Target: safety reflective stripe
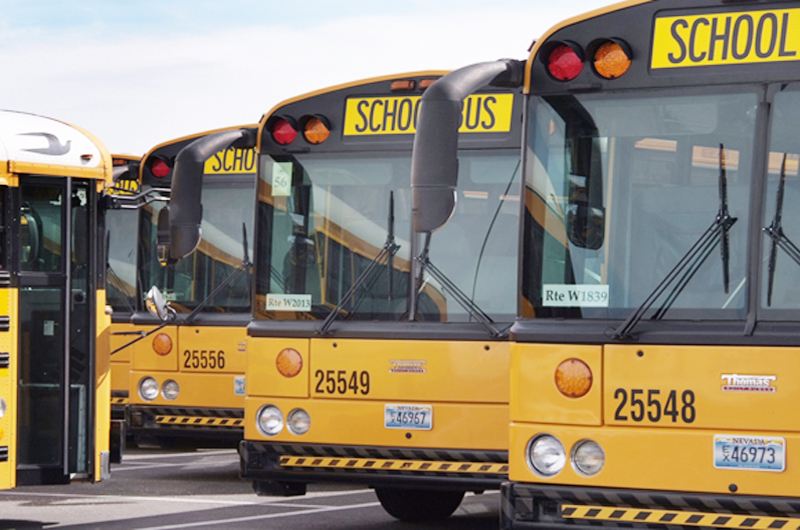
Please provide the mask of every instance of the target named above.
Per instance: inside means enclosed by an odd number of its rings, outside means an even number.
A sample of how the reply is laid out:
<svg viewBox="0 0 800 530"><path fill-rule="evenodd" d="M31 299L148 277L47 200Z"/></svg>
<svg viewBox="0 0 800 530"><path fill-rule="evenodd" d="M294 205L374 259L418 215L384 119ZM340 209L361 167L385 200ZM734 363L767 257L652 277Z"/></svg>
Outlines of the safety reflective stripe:
<svg viewBox="0 0 800 530"><path fill-rule="evenodd" d="M110 401L112 405L127 404L128 402L128 398L120 397L112 397Z"/></svg>
<svg viewBox="0 0 800 530"><path fill-rule="evenodd" d="M408 471L483 474L508 474L508 464L492 463L479 463L457 462L401 460L339 457L334 458L328 457L308 457L282 456L279 461L282 467L323 468L352 469L383 471Z"/></svg>
<svg viewBox="0 0 800 530"><path fill-rule="evenodd" d="M561 517L565 519L581 519L605 521L615 521L708 527L743 529L772 529L797 530L800 526L800 518L791 518L767 516L711 513L671 510L659 510L636 508L627 508L600 506L574 505L563 504L561 508Z"/></svg>
<svg viewBox="0 0 800 530"><path fill-rule="evenodd" d="M156 423L162 425L202 426L237 427L242 427L244 419L240 418L223 418L203 417L185 416L163 415L156 416Z"/></svg>

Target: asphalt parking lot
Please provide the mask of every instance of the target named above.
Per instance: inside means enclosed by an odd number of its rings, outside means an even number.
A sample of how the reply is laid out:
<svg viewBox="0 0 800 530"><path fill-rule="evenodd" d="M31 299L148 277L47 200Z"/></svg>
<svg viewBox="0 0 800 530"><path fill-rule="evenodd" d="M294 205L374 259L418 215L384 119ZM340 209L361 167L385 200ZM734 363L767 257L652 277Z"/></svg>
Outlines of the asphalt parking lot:
<svg viewBox="0 0 800 530"><path fill-rule="evenodd" d="M179 452L168 452L158 449L138 448L127 451L122 464L112 466L112 479L96 484L74 483L70 485L25 487L0 492L0 528L117 529L139 529L160 530L188 528L342 530L375 529L398 530L450 529L467 530L496 529L498 525L499 493L466 496L461 506L449 520L436 524L408 524L396 520L384 512L372 490L349 485L322 484L309 486L309 493L301 497L258 497L252 491L250 484L238 478L238 456L234 450L215 449Z"/></svg>

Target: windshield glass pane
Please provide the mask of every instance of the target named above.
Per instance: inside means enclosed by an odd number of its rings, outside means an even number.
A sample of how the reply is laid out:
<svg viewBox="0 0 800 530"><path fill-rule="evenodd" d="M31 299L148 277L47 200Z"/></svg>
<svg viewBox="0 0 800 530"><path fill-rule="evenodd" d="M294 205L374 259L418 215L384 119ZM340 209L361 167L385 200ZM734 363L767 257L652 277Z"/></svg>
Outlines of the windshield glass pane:
<svg viewBox="0 0 800 530"><path fill-rule="evenodd" d="M410 156L384 153L360 154L349 156L262 157L259 184L259 247L257 251L257 317L272 319L323 319L335 308L389 240L390 225L389 214L390 200L394 203L393 235L399 248L390 261L383 257L341 310L340 319L398 321L407 318L410 268ZM519 206L519 153L514 151L472 151L460 154L458 206L452 220L432 236L429 256L434 265L496 321L511 321L515 313L515 283ZM421 320L442 321L469 321L469 314L448 295L436 281L427 277L421 289L419 312Z"/></svg>
<svg viewBox="0 0 800 530"><path fill-rule="evenodd" d="M106 281L107 285L107 301L112 307L115 312L134 312L136 304L136 238L132 236L137 232L138 211L131 209L119 209L115 210L107 210L106 219L106 224L108 232L108 257Z"/></svg>
<svg viewBox="0 0 800 530"><path fill-rule="evenodd" d="M662 318L743 318L745 305L745 270L753 139L758 98L756 93L709 93L651 97L583 95L550 97L532 100L526 191L526 228L523 271L523 315L528 317L623 318L643 303L714 222L724 202L735 221L730 228L728 258L723 260L719 235L712 240L717 243L685 270L644 317L649 318L662 306L669 308ZM724 284L724 268L730 271L727 293Z"/></svg>
<svg viewBox="0 0 800 530"><path fill-rule="evenodd" d="M761 307L768 310L769 318L797 320L796 310L800 307L800 285L796 280L800 267L800 213L797 207L800 202L800 177L797 172L800 161L800 137L797 132L800 125L800 91L795 87L776 94L772 111L767 189L765 200L764 234L761 274Z"/></svg>
<svg viewBox="0 0 800 530"><path fill-rule="evenodd" d="M172 266L161 266L158 260L156 240L159 213L166 204L162 202L153 202L142 210L141 240L142 266L140 266L142 297L152 284L158 286L177 312L191 312L240 266L244 258L243 225L247 231L248 255L252 257L254 212L253 195L255 176L236 176L214 177L205 175L202 194L203 216L201 225L202 238L198 247L191 255ZM236 278L213 297L201 311L205 313L232 312L245 313L250 311L250 273L239 273Z"/></svg>

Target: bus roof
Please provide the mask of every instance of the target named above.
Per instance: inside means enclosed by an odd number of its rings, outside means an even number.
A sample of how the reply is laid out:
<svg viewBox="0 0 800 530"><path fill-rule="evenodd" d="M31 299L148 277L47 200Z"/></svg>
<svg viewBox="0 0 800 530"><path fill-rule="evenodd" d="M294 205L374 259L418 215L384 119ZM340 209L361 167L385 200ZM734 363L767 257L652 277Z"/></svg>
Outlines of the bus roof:
<svg viewBox="0 0 800 530"><path fill-rule="evenodd" d="M107 186L112 184L112 163L111 156L104 144L91 134L82 129L54 119L27 113L5 110L0 110L0 168L6 175L24 173L101 179Z"/></svg>

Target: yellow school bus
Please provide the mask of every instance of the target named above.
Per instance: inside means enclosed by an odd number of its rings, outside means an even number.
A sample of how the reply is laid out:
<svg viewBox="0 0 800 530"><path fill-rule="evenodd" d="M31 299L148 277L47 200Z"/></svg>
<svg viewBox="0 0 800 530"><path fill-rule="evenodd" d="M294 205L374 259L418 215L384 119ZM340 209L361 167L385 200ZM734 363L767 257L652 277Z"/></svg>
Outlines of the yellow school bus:
<svg viewBox="0 0 800 530"><path fill-rule="evenodd" d="M137 196L140 191L139 180L141 156L112 154L114 185L108 191L108 195L115 203L106 212L107 245L106 284L107 303L112 308L111 327L111 351L115 351L140 333L131 327L130 320L136 309L136 271L138 212L136 206L122 207L122 204ZM111 355L111 463L120 463L125 445L127 409L130 391L130 349L124 348Z"/></svg>
<svg viewBox="0 0 800 530"><path fill-rule="evenodd" d="M245 415L245 441L241 443L242 473L260 494L304 495L307 483L339 481L373 486L384 508L398 519L419 521L446 518L458 507L465 492L497 489L507 477L508 370L509 356L507 332L515 314L514 273L516 266L519 208L520 91L489 87L466 99L458 117L461 183L452 192L464 206L445 229L428 240L411 237L410 161L420 96L444 73L420 72L365 80L314 92L285 101L266 114L259 125L253 320L248 327ZM196 220L171 217L172 243L190 252L195 240L173 232L176 225L186 226L190 234L196 231ZM240 137L220 138L221 146ZM172 201L184 201L175 191Z"/></svg>
<svg viewBox="0 0 800 530"><path fill-rule="evenodd" d="M0 261L0 490L35 484L63 484L75 480L99 481L109 474L109 402L110 398L109 343L110 311L106 310L105 276L104 189L112 184L112 161L106 147L86 131L56 120L25 113L0 110L0 213L2 230Z"/></svg>
<svg viewBox="0 0 800 530"><path fill-rule="evenodd" d="M121 349L111 356L124 355L129 358L127 432L135 440L168 446L181 445L203 446L236 445L243 437L243 421L246 326L250 319L250 277L248 256L252 254L256 157L253 149L227 148L214 153L205 163L197 190L207 206L202 217L203 241L191 258L176 262L169 258L167 224L175 158L182 148L203 137L227 130L222 129L189 136L157 145L142 158L139 177L141 199L138 217L137 263L135 283L137 298L125 329L118 330L115 339ZM148 313L145 306L146 293L154 286L158 287L175 312L175 319L159 329L160 321ZM132 237L127 231L122 237Z"/></svg>
<svg viewBox="0 0 800 530"><path fill-rule="evenodd" d="M600 525L633 528L799 528L800 473L793 455L800 441L791 411L798 391L793 379L800 345L800 319L797 276L800 254L795 243L800 219L794 215L798 188L800 101L800 4L796 2L732 2L701 0L630 1L571 19L550 30L533 48L525 70L526 122L523 156L524 205L519 294L520 319L512 327L510 480L503 490L502 528L593 528Z"/></svg>

